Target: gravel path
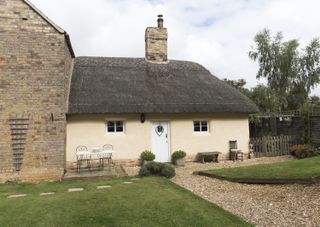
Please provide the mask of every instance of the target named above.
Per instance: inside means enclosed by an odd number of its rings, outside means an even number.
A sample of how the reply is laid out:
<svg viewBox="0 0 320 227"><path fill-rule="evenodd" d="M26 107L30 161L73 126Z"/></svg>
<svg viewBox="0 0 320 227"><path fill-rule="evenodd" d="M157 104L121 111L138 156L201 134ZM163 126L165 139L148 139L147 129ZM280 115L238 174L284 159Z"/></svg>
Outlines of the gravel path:
<svg viewBox="0 0 320 227"><path fill-rule="evenodd" d="M204 198L243 218L247 221L259 226L320 226L320 184L311 186L301 185L251 185L228 182L202 176L192 175L192 172L196 170L202 170L218 168L242 166L248 165L286 161L293 158L286 156L282 157L262 158L249 160L234 163L229 161L218 163L210 163L206 164L194 163L188 163L185 167L177 168L175 177L171 180L183 187Z"/></svg>

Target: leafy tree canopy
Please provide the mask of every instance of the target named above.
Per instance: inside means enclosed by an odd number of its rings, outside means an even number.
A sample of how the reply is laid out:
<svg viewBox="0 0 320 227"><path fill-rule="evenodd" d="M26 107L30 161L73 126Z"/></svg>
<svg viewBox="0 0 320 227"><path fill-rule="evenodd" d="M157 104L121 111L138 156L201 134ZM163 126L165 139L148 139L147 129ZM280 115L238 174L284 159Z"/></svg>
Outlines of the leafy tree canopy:
<svg viewBox="0 0 320 227"><path fill-rule="evenodd" d="M269 101L263 104L265 110L270 108L274 111L281 111L291 109L298 109L303 107L308 100L311 89L320 83L320 43L318 39L314 39L303 49L299 49L299 42L295 39L287 41L283 41L283 36L281 32L272 37L269 30L265 29L255 36L255 45L249 53L251 59L259 64L259 70L257 74L258 79L263 78L267 78L267 87L260 86L256 87L256 95L263 93L265 93L268 100Z"/></svg>

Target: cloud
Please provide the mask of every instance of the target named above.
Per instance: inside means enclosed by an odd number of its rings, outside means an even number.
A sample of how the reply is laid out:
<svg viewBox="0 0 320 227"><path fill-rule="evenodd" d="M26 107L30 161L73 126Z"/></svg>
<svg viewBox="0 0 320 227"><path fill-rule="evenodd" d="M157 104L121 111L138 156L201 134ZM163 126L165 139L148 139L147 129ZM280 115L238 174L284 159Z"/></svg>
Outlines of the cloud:
<svg viewBox="0 0 320 227"><path fill-rule="evenodd" d="M273 32L282 31L286 39L298 38L303 47L314 37L320 37L320 31L317 27L317 23L320 19L318 11L320 7L320 1L316 0L203 0L126 0L93 0L89 1L69 0L31 0L34 4L60 26L70 33L73 45L77 56L89 55L93 56L144 57L144 34L146 26L156 26L156 14L164 14L165 24L169 33L169 58L195 61L205 66L215 75L221 78L228 78L232 79L245 78L250 86L254 86L258 82L255 77L258 66L248 58L248 52L253 44L253 39L256 33L266 27ZM320 95L320 87L313 92Z"/></svg>

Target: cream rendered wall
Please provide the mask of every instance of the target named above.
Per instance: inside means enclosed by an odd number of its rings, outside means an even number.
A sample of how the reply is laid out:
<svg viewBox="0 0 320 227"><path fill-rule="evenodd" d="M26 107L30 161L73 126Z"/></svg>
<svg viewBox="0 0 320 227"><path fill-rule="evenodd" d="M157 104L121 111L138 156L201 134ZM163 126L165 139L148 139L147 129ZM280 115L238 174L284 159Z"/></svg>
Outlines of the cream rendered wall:
<svg viewBox="0 0 320 227"><path fill-rule="evenodd" d="M101 146L108 143L113 145L116 152L113 157L116 161L117 159L126 160L137 160L141 152L147 149L151 149L151 123L154 121L168 121L170 125L170 129L171 133L170 138L171 152L178 150L182 150L186 151L188 155L194 156L199 152L218 151L222 152L227 157L229 150L228 140L237 140L239 149L247 153L249 140L249 130L248 115L242 114L146 114L146 122L140 123L140 114L118 114L116 115L78 115L68 116L67 131L67 141L66 162L70 163L75 161L75 150L77 146L82 145L90 147ZM125 133L106 133L105 122L108 120L123 120L125 127ZM210 128L208 133L197 133L193 132L193 120L208 120Z"/></svg>

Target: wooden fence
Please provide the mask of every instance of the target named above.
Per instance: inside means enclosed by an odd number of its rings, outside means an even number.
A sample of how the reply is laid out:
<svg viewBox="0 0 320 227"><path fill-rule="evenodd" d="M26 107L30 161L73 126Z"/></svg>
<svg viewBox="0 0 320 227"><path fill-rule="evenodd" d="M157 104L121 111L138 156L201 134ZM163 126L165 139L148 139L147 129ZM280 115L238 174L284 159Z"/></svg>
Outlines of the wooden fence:
<svg viewBox="0 0 320 227"><path fill-rule="evenodd" d="M288 155L289 153L289 148L296 143L292 136L263 136L265 137L257 138L251 138L250 140L250 144L252 144L253 154L254 152L255 157L274 156Z"/></svg>
<svg viewBox="0 0 320 227"><path fill-rule="evenodd" d="M300 144L310 143L316 146L316 147L320 147L320 108L318 109L313 109L306 112L298 111L293 111L277 113L262 113L255 115L255 121L250 122L250 137L253 138L265 136L275 136L286 135L291 136L297 139Z"/></svg>

